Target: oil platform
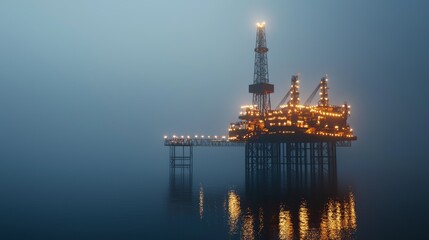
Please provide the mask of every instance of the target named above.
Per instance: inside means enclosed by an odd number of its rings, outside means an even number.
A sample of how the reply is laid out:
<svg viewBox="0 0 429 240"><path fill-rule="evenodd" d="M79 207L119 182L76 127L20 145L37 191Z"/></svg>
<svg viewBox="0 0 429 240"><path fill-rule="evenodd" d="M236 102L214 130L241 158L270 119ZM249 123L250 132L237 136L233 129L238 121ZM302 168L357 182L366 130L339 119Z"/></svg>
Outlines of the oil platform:
<svg viewBox="0 0 429 240"><path fill-rule="evenodd" d="M230 124L227 138L204 139L185 137L177 137L169 138L165 136L165 145L170 147L170 158L172 165L176 164L176 159L184 160L189 159L192 165L192 146L245 146L246 169L259 169L269 168L274 165L287 165L321 167L326 164L330 168L336 168L336 147L346 147L351 146L351 142L357 139L347 121L350 114L350 105L346 103L339 106L330 104L328 90L328 75L323 76L308 99L302 104L300 98L300 75L292 75L290 88L275 109L271 108L270 94L274 93L274 85L269 82L267 54L269 50L266 41L265 21L256 25L256 44L254 49L255 57L253 83L249 85L249 91L253 96L252 105L242 106L238 121ZM317 104L310 105L318 91L320 96ZM182 155L178 157L176 147L182 147ZM185 147L189 147L189 154L185 156Z"/></svg>
<svg viewBox="0 0 429 240"><path fill-rule="evenodd" d="M274 92L274 85L269 83L267 54L268 50L266 42L265 23L257 23L254 72L253 84L249 85L249 93L253 94L253 105L243 106L239 117L240 121L230 124L228 141L246 142L246 166L260 168L270 164L283 163L312 164L316 161L320 164L329 163L336 160L336 146L351 146L351 142L357 139L347 121L350 114L350 106L346 103L340 106L330 105L328 90L328 79L327 75L321 78L320 82L305 103L301 105L299 86L300 80L298 75L292 75L290 88L276 108L271 108L270 94ZM319 92L320 97L317 105L310 105L315 95Z"/></svg>

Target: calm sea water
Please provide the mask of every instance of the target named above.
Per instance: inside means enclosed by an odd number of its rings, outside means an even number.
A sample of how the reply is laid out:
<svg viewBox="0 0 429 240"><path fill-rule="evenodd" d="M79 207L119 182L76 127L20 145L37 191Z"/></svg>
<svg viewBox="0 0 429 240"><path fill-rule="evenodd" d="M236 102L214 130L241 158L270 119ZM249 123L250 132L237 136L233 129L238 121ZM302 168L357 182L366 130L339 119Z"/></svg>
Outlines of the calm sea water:
<svg viewBox="0 0 429 240"><path fill-rule="evenodd" d="M0 188L0 239L261 239L425 239L427 235L425 229L429 224L427 216L427 206L428 198L426 169L400 156L396 159L390 155L365 150L358 141L352 148L339 148L337 178L314 178L292 175L264 173L244 174L244 148L194 148L194 168L172 171L169 167L168 148L162 146L162 140L153 144L120 145L114 142L100 144L98 148L86 148L81 144L62 147L33 149L29 152L17 151L1 161Z"/></svg>

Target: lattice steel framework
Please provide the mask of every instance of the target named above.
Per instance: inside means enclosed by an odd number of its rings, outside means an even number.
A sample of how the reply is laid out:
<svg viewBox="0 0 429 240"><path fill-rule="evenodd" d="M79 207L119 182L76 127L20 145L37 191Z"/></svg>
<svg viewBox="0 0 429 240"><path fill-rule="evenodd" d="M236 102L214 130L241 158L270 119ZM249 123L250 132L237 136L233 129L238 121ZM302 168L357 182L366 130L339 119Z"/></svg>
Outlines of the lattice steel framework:
<svg viewBox="0 0 429 240"><path fill-rule="evenodd" d="M183 168L191 167L192 169L193 161L193 146L191 145L183 145L177 146L174 145L170 146L170 167L176 168L180 168L185 167Z"/></svg>
<svg viewBox="0 0 429 240"><path fill-rule="evenodd" d="M301 172L305 172L309 171L312 175L317 172L320 174L326 172L330 174L336 173L336 142L297 142L271 143L247 142L245 146L245 162L246 172L263 169L273 169L274 171L282 167L286 167L288 171Z"/></svg>
<svg viewBox="0 0 429 240"><path fill-rule="evenodd" d="M253 94L253 105L257 105L261 113L265 113L271 109L270 94L274 92L274 86L269 83L268 67L267 54L268 50L266 42L265 23L257 23L256 41L255 52L254 74L253 83L249 87L249 92Z"/></svg>
<svg viewBox="0 0 429 240"><path fill-rule="evenodd" d="M290 99L288 103L289 106L291 107L295 107L300 104L299 91L299 75L293 75L291 79L290 95Z"/></svg>
<svg viewBox="0 0 429 240"><path fill-rule="evenodd" d="M319 105L327 107L329 106L328 86L328 80L327 76L326 76L322 78L320 82L320 96Z"/></svg>

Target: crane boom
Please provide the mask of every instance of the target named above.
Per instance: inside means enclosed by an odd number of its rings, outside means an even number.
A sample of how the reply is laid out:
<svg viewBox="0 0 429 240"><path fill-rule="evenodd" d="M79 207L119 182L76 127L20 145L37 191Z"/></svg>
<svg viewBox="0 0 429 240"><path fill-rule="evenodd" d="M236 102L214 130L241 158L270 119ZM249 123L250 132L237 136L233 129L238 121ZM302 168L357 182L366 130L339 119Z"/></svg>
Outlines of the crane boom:
<svg viewBox="0 0 429 240"><path fill-rule="evenodd" d="M304 105L310 105L317 92L318 92L321 86L320 82L315 89L306 101L305 101Z"/></svg>
<svg viewBox="0 0 429 240"><path fill-rule="evenodd" d="M280 109L280 106L283 105L284 105L284 104L287 100L291 92L291 89L289 89L289 90L277 106L276 109Z"/></svg>

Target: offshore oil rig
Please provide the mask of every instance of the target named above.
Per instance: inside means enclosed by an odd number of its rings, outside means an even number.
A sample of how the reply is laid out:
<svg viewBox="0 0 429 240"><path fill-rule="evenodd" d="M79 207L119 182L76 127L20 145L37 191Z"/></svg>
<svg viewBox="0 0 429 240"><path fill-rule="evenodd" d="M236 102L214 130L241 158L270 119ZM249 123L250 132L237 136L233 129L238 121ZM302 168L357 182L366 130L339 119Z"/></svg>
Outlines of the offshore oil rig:
<svg viewBox="0 0 429 240"><path fill-rule="evenodd" d="M290 88L276 108L271 110L270 94L274 92L274 85L269 83L267 54L268 50L266 42L265 22L257 23L254 72L253 84L249 85L249 93L253 93L253 100L252 105L242 107L239 118L242 121L231 123L229 130L229 141L246 142L246 166L259 168L268 165L279 163L310 164L326 164L336 166L336 146L351 146L351 142L357 139L347 121L350 114L350 106L346 103L340 106L329 104L328 83L328 77L325 75L307 100L301 105L299 86L299 75L292 75ZM320 90L320 97L317 105L310 105L315 96Z"/></svg>
<svg viewBox="0 0 429 240"><path fill-rule="evenodd" d="M350 105L345 103L340 106L330 104L328 90L328 76L324 75L303 105L300 100L300 75L292 75L290 88L277 106L271 109L270 94L274 93L274 85L269 83L265 22L257 23L253 84L249 84L249 91L253 96L252 105L242 106L238 121L230 124L227 136L182 136L164 137L164 145L170 147L170 191L171 207L176 211L181 210L184 203L198 200L199 216L201 220L213 209L220 209L228 214L229 237L233 237L239 234L245 238L264 238L305 239L309 238L326 239L352 239L357 226L354 199L352 192L346 194L337 187L336 147L351 147L351 142L357 139L347 121L350 114ZM245 190L241 197L236 190L230 190L222 207L206 208L208 200L201 184L198 196L193 194L192 166L193 150L196 146L218 147L235 146L245 146ZM318 92L320 96L316 105L310 105Z"/></svg>
<svg viewBox="0 0 429 240"><path fill-rule="evenodd" d="M306 101L301 105L299 87L300 75L292 75L290 88L275 109L271 108L270 94L274 92L274 85L269 82L267 54L269 50L266 43L265 21L256 25L256 38L254 72L253 82L249 87L249 93L253 94L252 105L242 106L238 122L230 123L228 138L196 138L172 136L173 138L164 137L166 146L170 146L170 157L172 165L176 164L177 156L176 147L182 147L182 153L181 160L190 158L190 164L192 164L192 146L245 146L246 162L246 169L259 169L284 164L320 166L336 167L336 146L344 147L351 146L351 142L357 139L347 121L350 114L350 105L345 103L340 106L330 104L328 90L328 79L327 75L321 78L320 82ZM311 105L312 100L319 91L320 98L316 105ZM189 154L184 157L184 147L189 147Z"/></svg>
<svg viewBox="0 0 429 240"><path fill-rule="evenodd" d="M257 29L255 55L255 63L253 84L249 85L249 92L253 94L253 101L252 105L240 107L243 109L238 118L243 121L232 123L229 129L229 141L236 141L267 142L304 142L327 141L349 141L356 140L353 131L347 123L347 119L350 114L350 107L346 102L341 106L330 105L328 93L328 77L324 76L311 95L302 106L300 102L299 79L299 75L293 75L291 79L291 84L289 90L275 109L271 109L270 94L274 92L274 85L269 83L267 56L268 49L266 44L265 23L257 23ZM314 97L320 89L320 99L317 105L309 105Z"/></svg>

